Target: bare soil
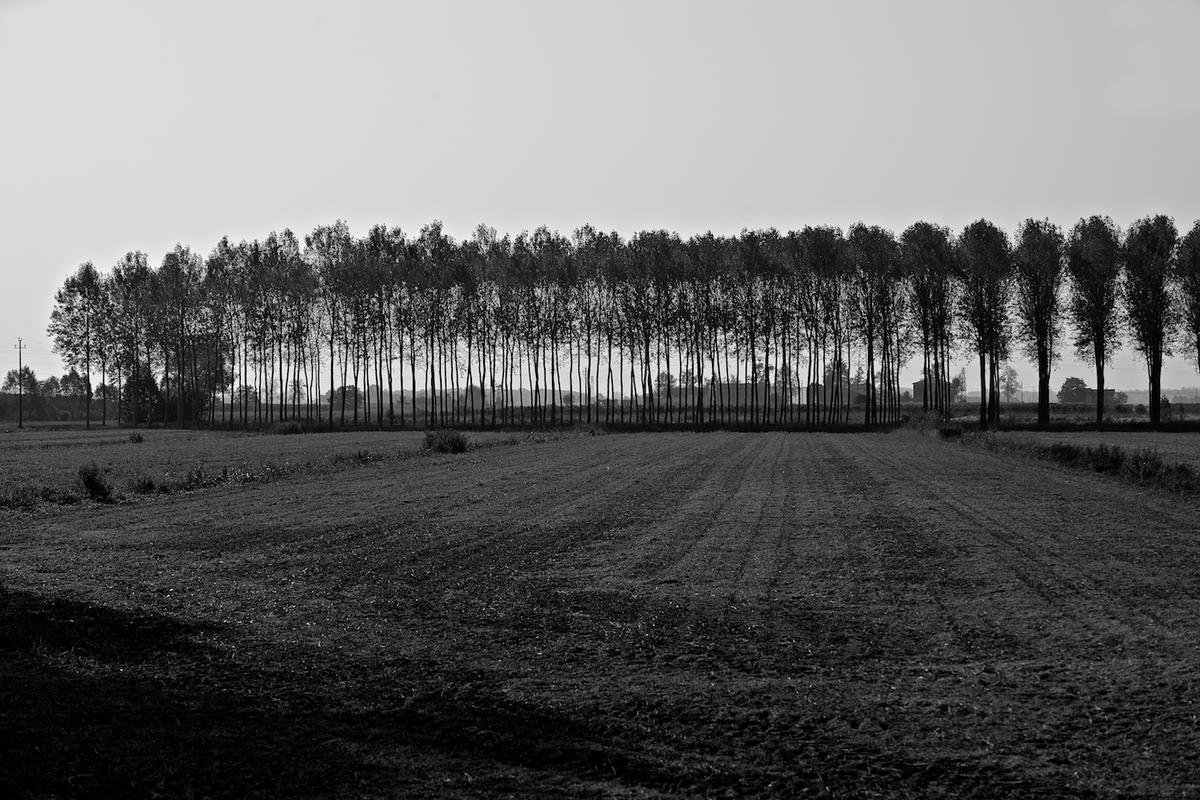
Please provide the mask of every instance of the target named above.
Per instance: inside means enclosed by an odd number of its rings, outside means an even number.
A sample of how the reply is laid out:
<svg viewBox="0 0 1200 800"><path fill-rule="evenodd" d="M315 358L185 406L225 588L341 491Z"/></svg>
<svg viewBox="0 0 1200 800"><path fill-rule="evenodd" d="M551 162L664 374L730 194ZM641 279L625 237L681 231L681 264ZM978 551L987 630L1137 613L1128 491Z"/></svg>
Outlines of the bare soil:
<svg viewBox="0 0 1200 800"><path fill-rule="evenodd" d="M549 797L831 796L836 797L1200 797L1200 509L1197 502L904 432L892 434L650 434L585 437L444 456L345 464L343 469L139 499L126 504L55 507L0 518L0 796Z"/></svg>

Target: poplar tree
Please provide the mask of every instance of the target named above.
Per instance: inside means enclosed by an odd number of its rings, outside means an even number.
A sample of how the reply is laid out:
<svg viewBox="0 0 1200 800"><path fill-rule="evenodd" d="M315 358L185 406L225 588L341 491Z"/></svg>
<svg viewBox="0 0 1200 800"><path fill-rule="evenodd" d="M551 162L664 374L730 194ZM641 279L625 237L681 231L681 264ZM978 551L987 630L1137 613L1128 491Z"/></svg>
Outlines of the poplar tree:
<svg viewBox="0 0 1200 800"><path fill-rule="evenodd" d="M1017 322L1026 355L1037 364L1038 376L1038 426L1045 427L1049 424L1050 384L1052 366L1058 355L1056 344L1061 331L1060 298L1064 272L1064 237L1060 228L1047 220L1026 219L1018 230L1014 256Z"/></svg>
<svg viewBox="0 0 1200 800"><path fill-rule="evenodd" d="M1178 326L1178 313L1173 294L1172 276L1178 235L1173 220L1164 214L1137 220L1127 233L1124 250L1126 268L1123 296L1135 347L1144 356L1147 366L1150 391L1150 420L1155 427L1160 423L1163 357L1171 355L1170 345Z"/></svg>
<svg viewBox="0 0 1200 800"><path fill-rule="evenodd" d="M103 294L100 276L91 262L84 262L55 294L55 303L47 331L52 341L53 350L61 356L65 365L81 369L85 384L85 426L90 429L92 392L91 375L92 357L100 348L97 333L101 328L100 319L103 314Z"/></svg>
<svg viewBox="0 0 1200 800"><path fill-rule="evenodd" d="M1079 221L1072 229L1067 240L1067 271L1070 278L1071 291L1068 312L1075 329L1076 354L1083 360L1094 365L1096 370L1096 424L1103 425L1104 403L1104 368L1120 345L1117 301L1120 293L1122 254L1119 231L1110 218L1096 215Z"/></svg>

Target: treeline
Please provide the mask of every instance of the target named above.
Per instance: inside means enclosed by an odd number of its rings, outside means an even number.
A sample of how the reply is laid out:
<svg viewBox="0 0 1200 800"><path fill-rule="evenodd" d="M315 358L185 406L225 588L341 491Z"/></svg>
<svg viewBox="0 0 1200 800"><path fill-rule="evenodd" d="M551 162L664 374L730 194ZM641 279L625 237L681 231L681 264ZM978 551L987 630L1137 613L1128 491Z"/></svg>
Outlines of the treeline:
<svg viewBox="0 0 1200 800"><path fill-rule="evenodd" d="M403 426L616 423L671 425L825 426L856 421L887 424L901 419L900 369L915 356L921 359L923 410L946 413L951 399L950 358L966 350L979 358L982 424L998 421L1000 367L1018 346L1039 368L1039 422L1049 421L1050 372L1068 325L1076 352L1097 367L1097 421L1103 420L1104 369L1125 334L1146 359L1152 398L1160 396L1162 359L1179 343L1194 355L1200 344L1200 222L1181 240L1169 217L1139 219L1123 236L1108 217L1082 219L1067 234L1050 221L1027 220L1012 237L984 219L955 234L941 226L919 221L900 234L869 225L745 231L737 237L646 231L627 239L583 225L568 238L544 227L509 238L484 225L458 243L435 221L413 236L382 224L355 238L344 222L318 227L300 241L289 229L237 245L223 238L205 257L180 244L154 269L143 252L131 252L105 272L85 262L59 289L48 331L66 365L81 370L90 400L92 375L100 375L103 419L111 396L122 422L258 426L284 420L347 425Z"/></svg>

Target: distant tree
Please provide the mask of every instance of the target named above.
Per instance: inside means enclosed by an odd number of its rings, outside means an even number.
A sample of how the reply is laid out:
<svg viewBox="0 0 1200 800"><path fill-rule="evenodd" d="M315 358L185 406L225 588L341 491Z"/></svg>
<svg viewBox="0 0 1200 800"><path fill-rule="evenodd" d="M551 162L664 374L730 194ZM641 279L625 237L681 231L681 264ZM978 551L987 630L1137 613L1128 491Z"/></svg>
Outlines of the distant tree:
<svg viewBox="0 0 1200 800"><path fill-rule="evenodd" d="M1058 393L1058 399L1060 403L1069 404L1079 404L1088 402L1091 398L1091 390L1087 385L1085 381L1076 377L1068 377L1064 382Z"/></svg>
<svg viewBox="0 0 1200 800"><path fill-rule="evenodd" d="M959 264L963 290L961 302L963 320L979 357L981 386L980 423L983 428L999 419L999 365L1007 356L1009 337L1007 308L1012 276L1010 247L1006 235L992 223L982 219L967 226L958 239Z"/></svg>
<svg viewBox="0 0 1200 800"><path fill-rule="evenodd" d="M1059 299L1063 276L1064 237L1060 228L1047 220L1039 221L1028 219L1018 229L1014 259L1018 329L1027 355L1036 363L1038 372L1038 424L1043 427L1049 424L1050 385L1051 369L1057 357L1056 343L1060 332Z"/></svg>
<svg viewBox="0 0 1200 800"><path fill-rule="evenodd" d="M1093 216L1085 220L1081 219L1071 230L1067 243L1067 269L1071 282L1071 294L1068 310L1076 331L1075 343L1077 355L1086 362L1094 364L1096 371L1096 420L1098 425L1103 424L1104 402L1104 370L1114 351L1119 347L1117 301L1120 291L1122 252L1118 229L1108 217Z"/></svg>
<svg viewBox="0 0 1200 800"><path fill-rule="evenodd" d="M949 385L950 391L950 396L951 402L957 403L965 401L966 389L964 374L954 376Z"/></svg>
<svg viewBox="0 0 1200 800"><path fill-rule="evenodd" d="M9 370L2 385L0 385L0 392L16 394L20 391L27 395L36 396L40 394L40 384L33 370L28 366L23 366L20 370L14 369Z"/></svg>
<svg viewBox="0 0 1200 800"><path fill-rule="evenodd" d="M1133 224L1127 234L1124 251L1126 268L1123 296L1136 348L1144 357L1148 367L1150 390L1150 418L1152 424L1159 424L1160 418L1161 380L1164 356L1171 355L1170 344L1178 327L1179 315L1173 295L1174 260L1178 236L1173 220L1164 214L1139 220Z"/></svg>
<svg viewBox="0 0 1200 800"><path fill-rule="evenodd" d="M39 387L39 394L44 397L56 397L62 394L60 382L58 378L52 375L45 380L40 382Z"/></svg>
<svg viewBox="0 0 1200 800"><path fill-rule="evenodd" d="M87 393L86 383L83 378L73 366L69 372L63 375L59 380L60 391L62 395L72 397L85 397Z"/></svg>
<svg viewBox="0 0 1200 800"><path fill-rule="evenodd" d="M1181 310L1185 348L1200 367L1200 221L1197 221L1180 242L1176 264L1176 275L1180 292Z"/></svg>
<svg viewBox="0 0 1200 800"><path fill-rule="evenodd" d="M1011 403L1014 397L1019 395L1023 387L1022 383L1015 368L1011 365L1005 365L1001 372L1000 379L1000 385L1006 401Z"/></svg>

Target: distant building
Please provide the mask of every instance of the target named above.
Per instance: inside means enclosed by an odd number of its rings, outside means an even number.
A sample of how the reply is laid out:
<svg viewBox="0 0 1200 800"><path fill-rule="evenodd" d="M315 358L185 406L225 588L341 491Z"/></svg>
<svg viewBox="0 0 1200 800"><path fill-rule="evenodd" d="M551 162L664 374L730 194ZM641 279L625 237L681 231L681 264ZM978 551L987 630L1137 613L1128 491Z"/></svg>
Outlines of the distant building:
<svg viewBox="0 0 1200 800"><path fill-rule="evenodd" d="M927 382L924 378L913 383L912 400L914 403L923 404L925 400L927 388ZM930 403L936 395L936 388L940 386L945 386L945 381L935 381L930 382L933 388L934 393L930 395Z"/></svg>
<svg viewBox="0 0 1200 800"><path fill-rule="evenodd" d="M809 383L807 397L809 404L816 404L827 405L837 402L843 406L852 404L861 405L867 403L867 383L844 381L837 388L819 383Z"/></svg>

